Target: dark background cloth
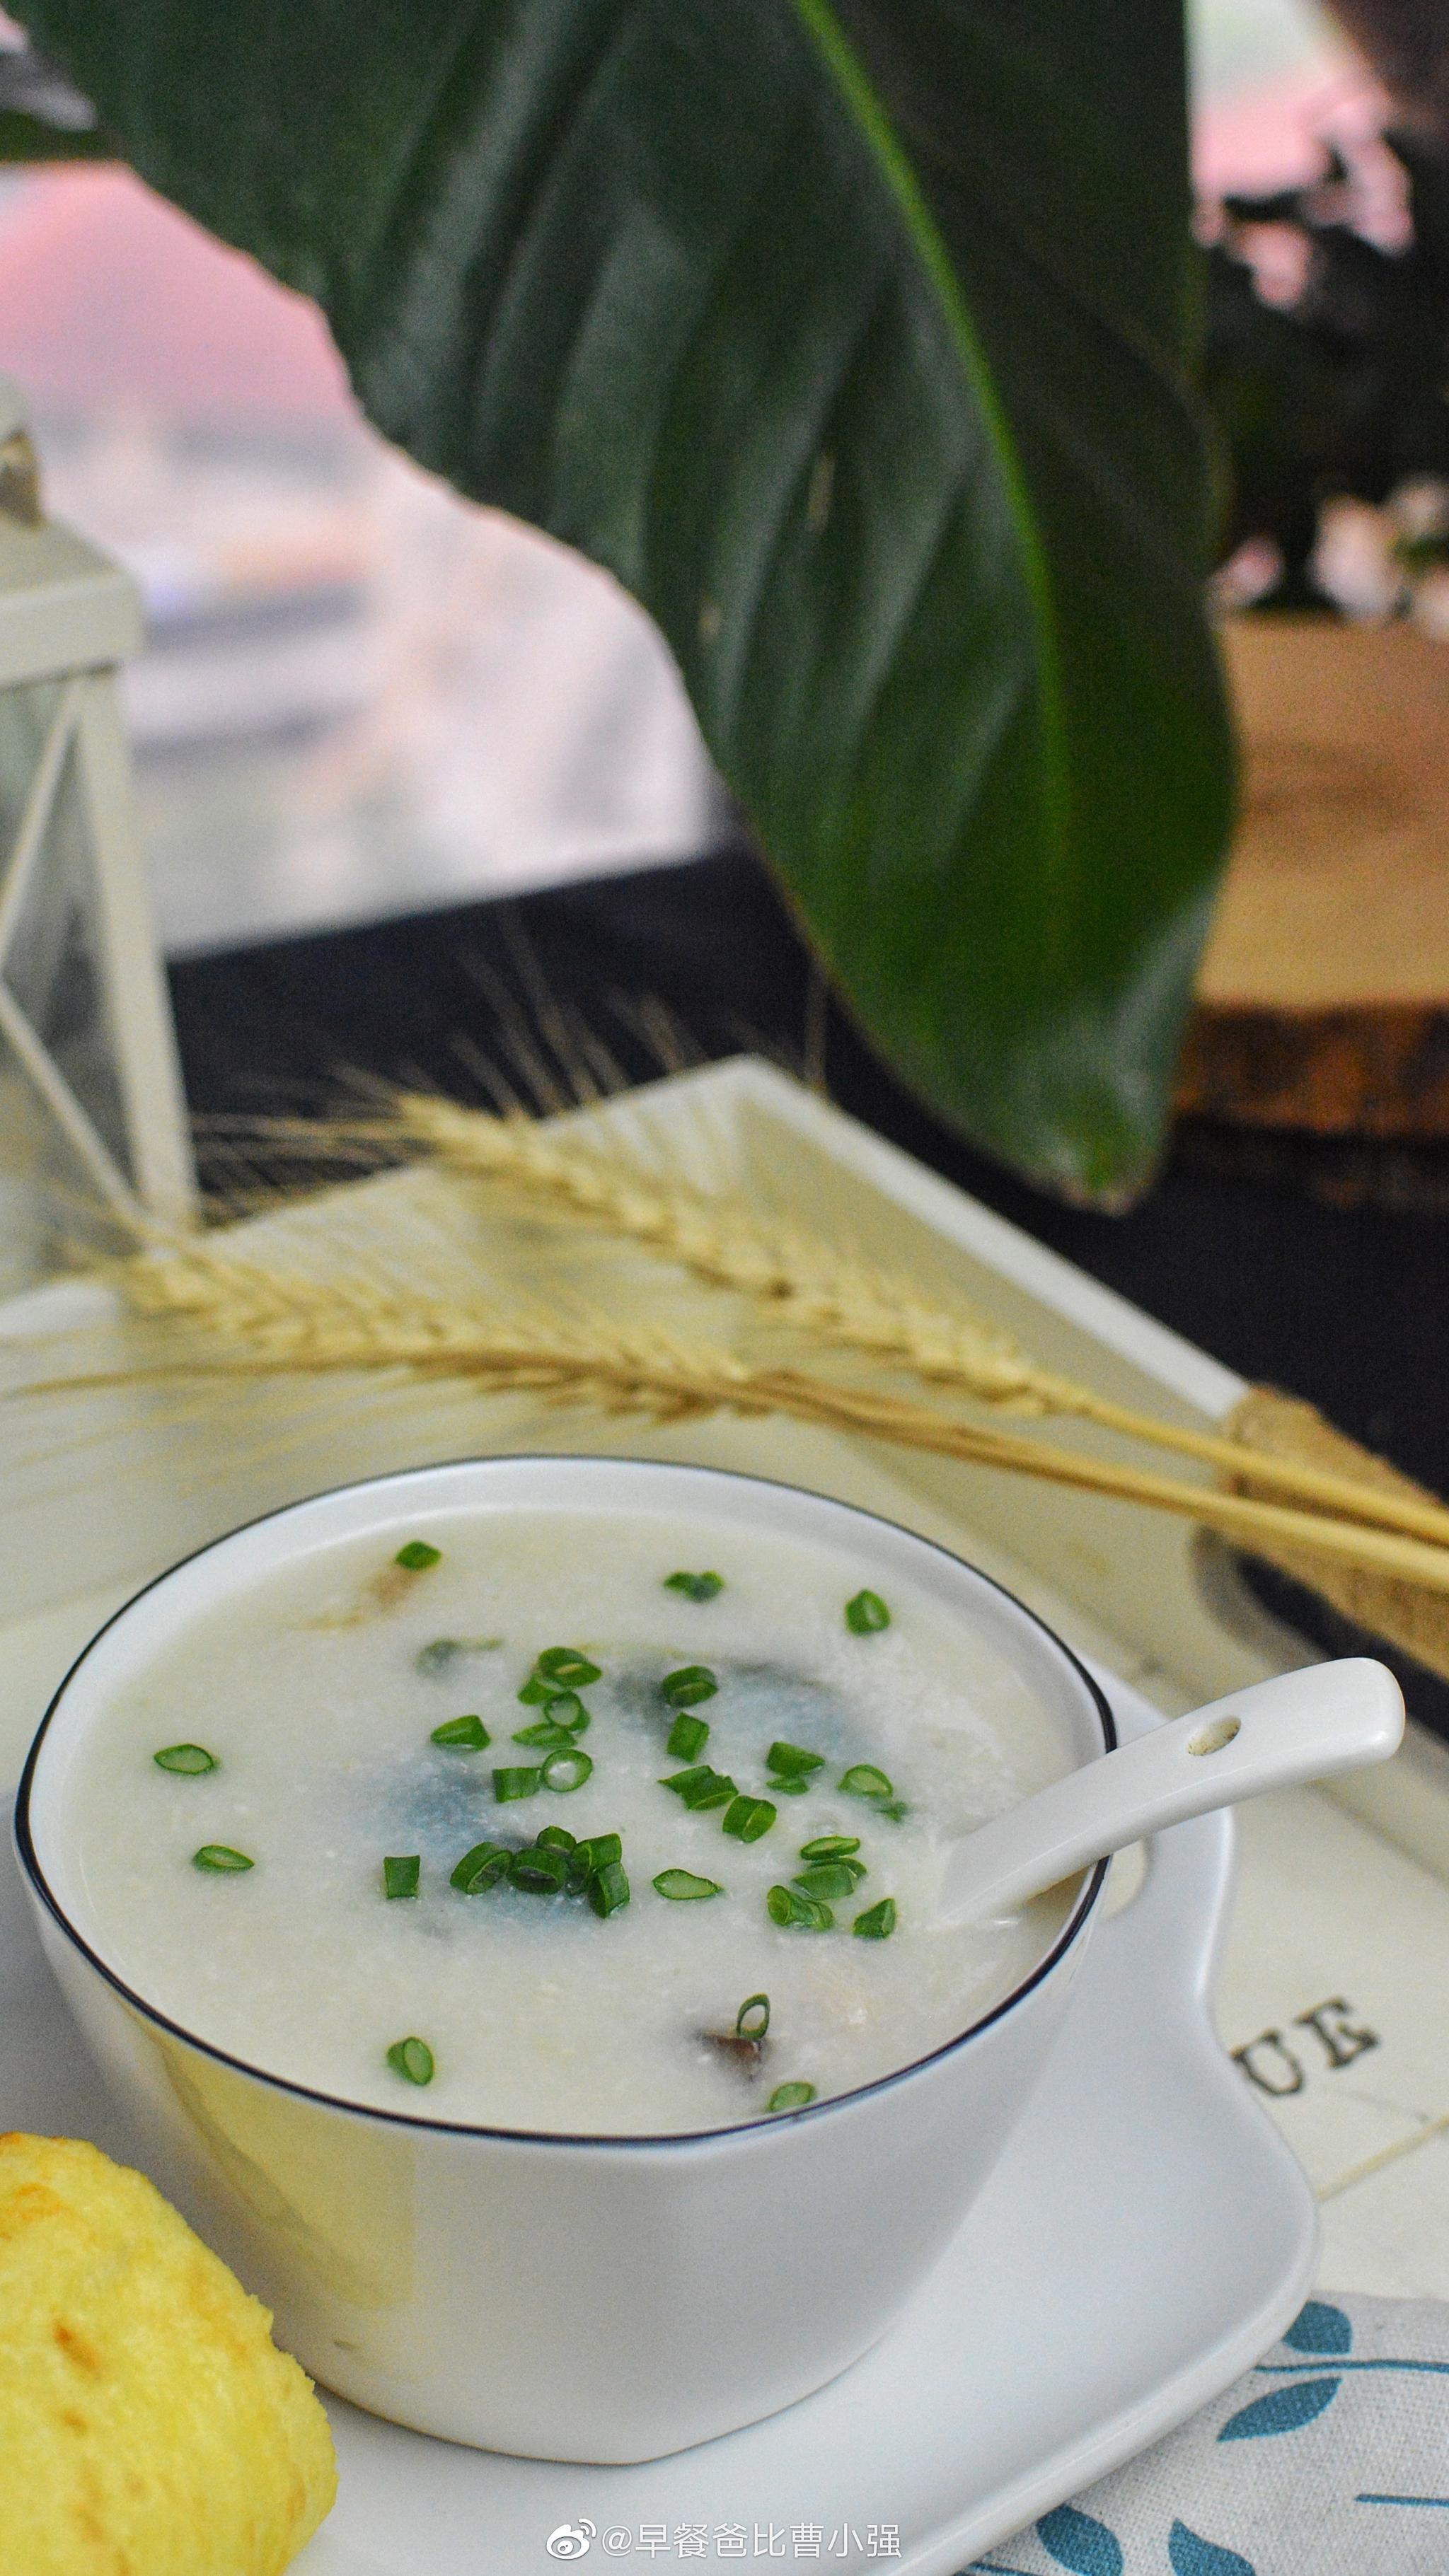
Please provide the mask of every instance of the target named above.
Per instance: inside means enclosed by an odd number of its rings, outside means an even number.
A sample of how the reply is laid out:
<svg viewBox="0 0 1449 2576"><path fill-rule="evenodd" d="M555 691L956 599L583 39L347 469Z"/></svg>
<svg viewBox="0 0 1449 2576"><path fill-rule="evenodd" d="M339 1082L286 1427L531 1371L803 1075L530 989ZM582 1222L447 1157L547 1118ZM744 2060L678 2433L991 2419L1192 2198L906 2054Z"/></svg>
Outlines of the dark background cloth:
<svg viewBox="0 0 1449 2576"><path fill-rule="evenodd" d="M1449 1208L1333 1203L1301 1184L1291 1159L1258 1175L1200 1133L1182 1135L1150 1197L1124 1217L1070 1208L1029 1188L946 1130L882 1066L845 1013L824 995L789 912L759 859L743 848L682 864L179 961L170 971L188 1099L201 1119L333 1106L361 1076L411 1083L497 1106L497 1071L536 1107L552 1078L569 1088L549 1039L564 1024L563 1054L578 1050L580 1022L631 1083L654 1078L680 1054L701 1061L752 1049L822 1073L837 1104L1244 1375L1313 1400L1341 1427L1438 1491L1449 1492L1449 1353L1443 1285L1449 1249ZM1332 1612L1263 1568L1253 1578L1269 1603L1334 1652L1362 1643ZM1401 1665L1414 1712L1449 1736L1449 1685Z"/></svg>

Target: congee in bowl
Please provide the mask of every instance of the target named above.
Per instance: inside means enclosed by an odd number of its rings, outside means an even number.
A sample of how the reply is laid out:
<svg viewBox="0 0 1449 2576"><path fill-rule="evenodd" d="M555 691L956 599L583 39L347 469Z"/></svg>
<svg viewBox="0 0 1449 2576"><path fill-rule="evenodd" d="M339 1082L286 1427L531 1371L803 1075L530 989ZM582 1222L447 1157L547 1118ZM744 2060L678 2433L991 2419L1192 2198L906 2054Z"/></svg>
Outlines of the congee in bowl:
<svg viewBox="0 0 1449 2576"><path fill-rule="evenodd" d="M779 2119L925 2060L1019 1989L1059 1938L1078 1891L1056 1891L1000 1921L946 1928L935 1907L948 1845L1079 1760L1058 1715L1001 1644L871 1552L871 1522L855 1515L850 1547L684 1511L560 1507L436 1510L312 1548L189 1618L113 1690L66 1761L49 1832L68 1851L72 1917L111 1974L154 2011L245 2066L346 2102L450 2124L569 2137L669 2137Z"/></svg>

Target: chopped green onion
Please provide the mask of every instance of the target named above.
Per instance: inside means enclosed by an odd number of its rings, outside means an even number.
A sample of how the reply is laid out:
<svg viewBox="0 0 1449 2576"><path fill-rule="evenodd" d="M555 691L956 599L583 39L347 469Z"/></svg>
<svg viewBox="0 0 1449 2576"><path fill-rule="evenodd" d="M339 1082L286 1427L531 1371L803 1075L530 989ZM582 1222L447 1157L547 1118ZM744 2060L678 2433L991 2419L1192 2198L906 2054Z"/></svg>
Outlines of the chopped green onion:
<svg viewBox="0 0 1449 2576"><path fill-rule="evenodd" d="M800 1857L807 1862L814 1862L841 1859L859 1852L860 1837L836 1834L817 1837L800 1848Z"/></svg>
<svg viewBox="0 0 1449 2576"><path fill-rule="evenodd" d="M444 1723L431 1731L430 1741L441 1747L474 1751L486 1748L491 1739L478 1714L465 1714Z"/></svg>
<svg viewBox="0 0 1449 2576"><path fill-rule="evenodd" d="M891 1614L883 1599L872 1590L862 1589L845 1606L845 1622L853 1634L862 1635L877 1633L891 1625Z"/></svg>
<svg viewBox="0 0 1449 2576"><path fill-rule="evenodd" d="M493 1770L493 1791L496 1802L505 1803L531 1796L538 1791L541 1781L541 1768L528 1766L506 1766Z"/></svg>
<svg viewBox="0 0 1449 2576"><path fill-rule="evenodd" d="M567 1884L570 1870L570 1856L553 1845L536 1845L513 1855L509 1870L510 1883L524 1891L550 1894L561 1893Z"/></svg>
<svg viewBox="0 0 1449 2576"><path fill-rule="evenodd" d="M694 1763L704 1748L710 1733L709 1722L682 1711L672 1724L665 1749L669 1755L688 1763Z"/></svg>
<svg viewBox="0 0 1449 2576"><path fill-rule="evenodd" d="M392 2044L386 2052L386 2063L400 2076L415 2086L424 2087L432 2081L435 2073L435 2062L431 2049L421 2038L410 2036Z"/></svg>
<svg viewBox="0 0 1449 2576"><path fill-rule="evenodd" d="M654 1877L652 1884L659 1895L667 1900L679 1902L708 1899L726 1892L719 1883L682 1868L666 1868Z"/></svg>
<svg viewBox="0 0 1449 2576"><path fill-rule="evenodd" d="M201 1775L220 1767L218 1759L203 1747L190 1743L181 1743L158 1750L153 1756L154 1763L165 1771L184 1776Z"/></svg>
<svg viewBox="0 0 1449 2576"><path fill-rule="evenodd" d="M665 1677L660 1686L663 1697L675 1709L685 1709L706 1701L716 1695L719 1686L715 1674L705 1665L693 1665L680 1668Z"/></svg>
<svg viewBox="0 0 1449 2576"><path fill-rule="evenodd" d="M796 2080L784 2083L775 2089L766 2106L769 2113L781 2113L805 2107L816 2098L816 2087L809 2082Z"/></svg>
<svg viewBox="0 0 1449 2576"><path fill-rule="evenodd" d="M517 1693L520 1703L541 1708L544 1719L571 1732L578 1733L585 1731L590 1723L590 1714L576 1692L561 1690L554 1684L534 1676Z"/></svg>
<svg viewBox="0 0 1449 2576"><path fill-rule="evenodd" d="M486 1892L508 1875L514 1854L512 1847L486 1840L471 1848L460 1860L451 1873L450 1884L467 1896Z"/></svg>
<svg viewBox="0 0 1449 2576"><path fill-rule="evenodd" d="M396 1552L395 1564L411 1573L426 1570L440 1562L442 1552L438 1547L422 1540L415 1540L407 1543Z"/></svg>
<svg viewBox="0 0 1449 2576"><path fill-rule="evenodd" d="M868 1799L887 1799L893 1796L892 1783L884 1772L875 1766L867 1764L856 1764L845 1771L838 1784L840 1791L852 1796Z"/></svg>
<svg viewBox="0 0 1449 2576"><path fill-rule="evenodd" d="M580 1841L575 1845L574 1860L576 1867L582 1865L588 1874L594 1874L622 1860L622 1845L620 1835L606 1832Z"/></svg>
<svg viewBox="0 0 1449 2576"><path fill-rule="evenodd" d="M673 1790L691 1810L704 1810L728 1804L738 1794L735 1782L707 1765L700 1765L662 1779L659 1784Z"/></svg>
<svg viewBox="0 0 1449 2576"><path fill-rule="evenodd" d="M765 1785L773 1795L802 1795L807 1793L811 1784L808 1777L785 1776L781 1777L769 1776Z"/></svg>
<svg viewBox="0 0 1449 2576"><path fill-rule="evenodd" d="M620 1863L615 1860L598 1869L590 1880L588 1890L589 1900L596 1914L604 1918L630 1902L629 1881Z"/></svg>
<svg viewBox="0 0 1449 2576"><path fill-rule="evenodd" d="M578 1847L575 1838L568 1830L560 1826L552 1825L541 1829L535 1837L536 1846L553 1847L571 1855Z"/></svg>
<svg viewBox="0 0 1449 2576"><path fill-rule="evenodd" d="M770 1888L767 1895L767 1909L772 1920L782 1928L793 1927L826 1931L832 1927L834 1918L830 1906L792 1887L776 1885Z"/></svg>
<svg viewBox="0 0 1449 2576"><path fill-rule="evenodd" d="M722 1576L714 1572L689 1573L680 1571L664 1579L664 1587L675 1591L696 1602L705 1602L715 1597L724 1588Z"/></svg>
<svg viewBox="0 0 1449 2576"><path fill-rule="evenodd" d="M852 1929L855 1936L873 1939L883 1939L889 1937L896 1927L897 1911L894 1899L886 1896L854 1918Z"/></svg>
<svg viewBox="0 0 1449 2576"><path fill-rule="evenodd" d="M420 1873L420 1856L386 1856L383 1861L384 1894L388 1899L416 1897L419 1893Z"/></svg>
<svg viewBox="0 0 1449 2576"><path fill-rule="evenodd" d="M691 1792L718 1777L710 1764L692 1766L670 1775L660 1777L659 1784L669 1788L686 1800Z"/></svg>
<svg viewBox="0 0 1449 2576"><path fill-rule="evenodd" d="M907 1802L897 1797L880 1802L878 1813L897 1821L902 1820L909 1811Z"/></svg>
<svg viewBox="0 0 1449 2576"><path fill-rule="evenodd" d="M847 1893L868 1873L867 1865L849 1853L828 1859L811 1861L804 1872L797 1874L794 1883L807 1886L807 1892L830 1897ZM828 1887L815 1885L816 1873L822 1869L833 1873L834 1884Z"/></svg>
<svg viewBox="0 0 1449 2576"><path fill-rule="evenodd" d="M830 1901L853 1895L857 1882L857 1872L843 1862L815 1864L796 1875L792 1883L808 1897Z"/></svg>
<svg viewBox="0 0 1449 2576"><path fill-rule="evenodd" d="M552 1684L555 1689L577 1690L601 1679L601 1668L576 1648L561 1646L543 1650L535 1660L535 1672L539 1678Z"/></svg>
<svg viewBox="0 0 1449 2576"><path fill-rule="evenodd" d="M735 2028L736 2035L742 2038L758 2041L765 2037L769 2029L771 2010L769 1996L764 1993L757 1993L746 1999L737 2012Z"/></svg>
<svg viewBox="0 0 1449 2576"><path fill-rule="evenodd" d="M685 1804L693 1811L703 1812L729 1805L738 1793L736 1784L732 1777L704 1766L705 1778L685 1794Z"/></svg>
<svg viewBox="0 0 1449 2576"><path fill-rule="evenodd" d="M742 1794L734 1798L722 1818L722 1831L748 1844L759 1838L775 1823L778 1810L769 1800Z"/></svg>
<svg viewBox="0 0 1449 2576"><path fill-rule="evenodd" d="M416 1658L416 1668L427 1675L444 1672L457 1660L471 1653L492 1651L501 1647L504 1641L501 1637L478 1637L466 1639L442 1638L432 1641L421 1649Z"/></svg>
<svg viewBox="0 0 1449 2576"><path fill-rule="evenodd" d="M205 1872L220 1874L234 1874L249 1871L255 1864L250 1857L233 1848L216 1844L209 1844L199 1848L193 1855L193 1866Z"/></svg>
<svg viewBox="0 0 1449 2576"><path fill-rule="evenodd" d="M785 1777L802 1778L823 1767L825 1757L787 1742L777 1741L771 1744L766 1759L771 1771Z"/></svg>
<svg viewBox="0 0 1449 2576"><path fill-rule="evenodd" d="M513 1732L512 1741L532 1747L554 1750L572 1748L575 1739L572 1731L555 1723L550 1717L545 1717Z"/></svg>
<svg viewBox="0 0 1449 2576"><path fill-rule="evenodd" d="M583 1786L591 1775L594 1765L589 1755L570 1743L568 1749L550 1752L541 1767L541 1784L544 1789L561 1794L572 1792Z"/></svg>

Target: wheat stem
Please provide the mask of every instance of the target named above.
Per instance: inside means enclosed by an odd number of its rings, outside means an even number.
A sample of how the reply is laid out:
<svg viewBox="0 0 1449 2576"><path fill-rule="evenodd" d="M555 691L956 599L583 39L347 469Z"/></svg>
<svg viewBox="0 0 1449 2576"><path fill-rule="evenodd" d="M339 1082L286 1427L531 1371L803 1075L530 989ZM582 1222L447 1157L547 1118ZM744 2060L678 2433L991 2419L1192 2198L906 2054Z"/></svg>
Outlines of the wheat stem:
<svg viewBox="0 0 1449 2576"><path fill-rule="evenodd" d="M764 1224L733 1202L636 1168L624 1157L561 1140L525 1118L498 1118L425 1095L404 1095L383 1132L420 1146L451 1170L512 1185L537 1201L643 1244L713 1285L747 1294L813 1336L910 1369L928 1383L956 1390L998 1410L1079 1418L1205 1463L1245 1484L1440 1545L1449 1544L1449 1508L1383 1491L1340 1473L1272 1455L1243 1442L1174 1424L1120 1404L1039 1365L1005 1330L972 1313L938 1308L917 1296L908 1283L844 1258L817 1238Z"/></svg>
<svg viewBox="0 0 1449 2576"><path fill-rule="evenodd" d="M120 1274L133 1308L171 1334L192 1324L207 1337L203 1348L120 1370L64 1375L17 1391L41 1394L179 1379L353 1372L455 1382L481 1392L531 1391L552 1399L676 1422L723 1410L748 1417L777 1413L833 1431L1039 1478L1185 1516L1249 1545L1275 1542L1449 1593L1449 1552L1407 1537L1177 1480L953 1419L930 1406L821 1379L791 1368L751 1367L728 1353L593 1321L570 1325L544 1317L502 1318L445 1300L397 1291L361 1274L316 1278L236 1260L202 1245L163 1259L140 1257Z"/></svg>

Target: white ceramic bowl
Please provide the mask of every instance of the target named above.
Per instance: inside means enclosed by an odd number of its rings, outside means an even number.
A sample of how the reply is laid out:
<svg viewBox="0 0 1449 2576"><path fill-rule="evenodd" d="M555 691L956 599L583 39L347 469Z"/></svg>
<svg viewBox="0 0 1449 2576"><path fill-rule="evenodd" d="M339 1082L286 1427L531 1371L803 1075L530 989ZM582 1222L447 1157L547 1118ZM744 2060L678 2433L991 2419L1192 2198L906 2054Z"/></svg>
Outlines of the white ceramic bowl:
<svg viewBox="0 0 1449 2576"><path fill-rule="evenodd" d="M66 1775L105 1706L191 1621L318 1544L481 1509L679 1512L871 1554L886 1590L897 1572L1012 1659L1086 1761L1116 1742L1110 1710L1080 1664L1037 1618L986 1577L919 1537L821 1496L710 1469L638 1461L548 1457L469 1461L380 1478L291 1506L208 1546L135 1597L84 1651L52 1703L27 1760L15 1818L19 1855L49 1961L96 2057L144 2130L152 2173L275 2313L279 2337L321 2382L381 2416L451 2439L529 2456L601 2463L653 2458L752 2422L821 2387L875 2343L950 2238L1001 2152L1052 2047L1084 1949L1105 1868L1092 1871L1050 1951L1006 2000L925 2059L856 2091L762 2123L665 2138L547 2136L452 2125L422 2113L362 2109L256 2071L155 2011L110 1967L59 1824Z"/></svg>

